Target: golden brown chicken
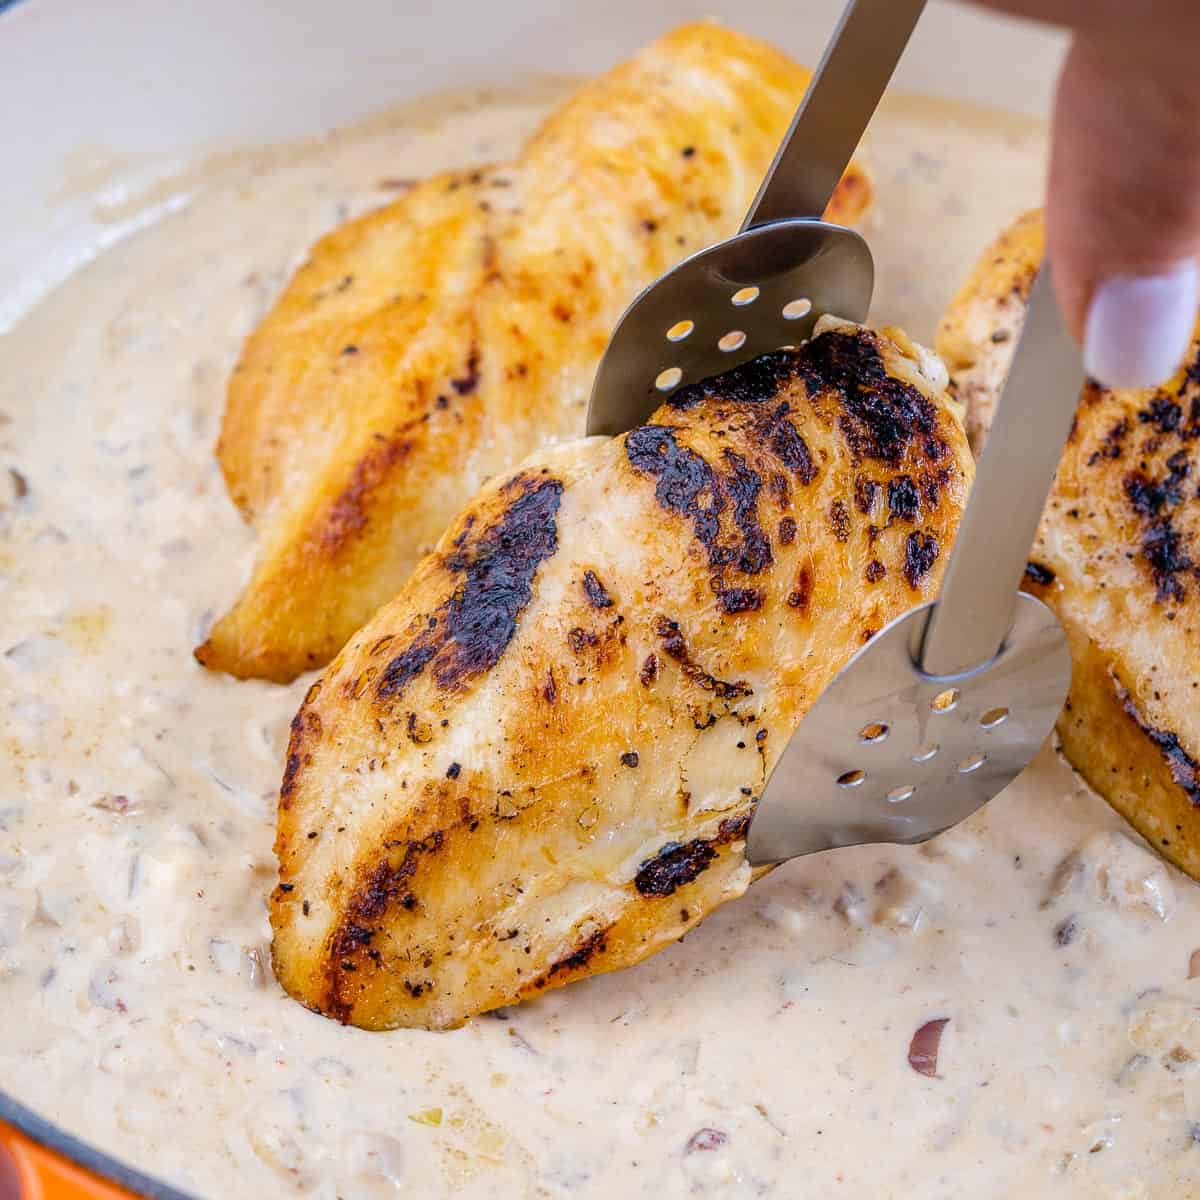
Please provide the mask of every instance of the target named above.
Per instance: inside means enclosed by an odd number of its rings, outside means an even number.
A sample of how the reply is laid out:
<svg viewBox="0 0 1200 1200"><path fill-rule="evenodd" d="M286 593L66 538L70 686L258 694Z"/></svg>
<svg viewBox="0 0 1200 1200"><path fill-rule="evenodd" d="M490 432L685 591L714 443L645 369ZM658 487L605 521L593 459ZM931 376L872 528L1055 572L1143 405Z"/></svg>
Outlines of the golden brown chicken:
<svg viewBox="0 0 1200 1200"><path fill-rule="evenodd" d="M480 483L539 448L582 433L590 380L616 318L642 287L686 254L735 231L810 75L769 46L706 23L673 32L596 82L583 87L546 122L514 163L434 177L395 203L340 229L320 242L246 346L231 383L218 452L231 496L259 535L259 554L251 580L233 609L218 621L197 656L214 669L284 681L325 662L398 587ZM848 224L866 205L870 188L861 168L851 167L829 209L830 218Z"/></svg>
<svg viewBox="0 0 1200 1200"><path fill-rule="evenodd" d="M798 351L780 352L675 394L646 425L615 439L591 438L540 452L475 496L394 599L357 632L309 693L295 719L278 812L279 885L271 896L275 969L286 990L316 1010L362 1027L447 1026L586 975L631 965L673 941L750 883L743 833L768 773L800 718L848 657L874 632L935 591L974 468L959 418L944 391L945 369L899 334L832 324Z"/></svg>
<svg viewBox="0 0 1200 1200"><path fill-rule="evenodd" d="M1085 388L1027 570L1026 587L1053 607L1069 634L1074 666L1072 688L1058 727L1064 753L1084 778L1170 860L1200 879L1200 499L1200 330L1188 361L1170 382L1158 390L1113 392L1091 384ZM944 318L937 341L960 397L970 405L969 426L982 443L1022 324L1025 299L1045 246L1040 213L1026 214L989 249Z"/></svg>

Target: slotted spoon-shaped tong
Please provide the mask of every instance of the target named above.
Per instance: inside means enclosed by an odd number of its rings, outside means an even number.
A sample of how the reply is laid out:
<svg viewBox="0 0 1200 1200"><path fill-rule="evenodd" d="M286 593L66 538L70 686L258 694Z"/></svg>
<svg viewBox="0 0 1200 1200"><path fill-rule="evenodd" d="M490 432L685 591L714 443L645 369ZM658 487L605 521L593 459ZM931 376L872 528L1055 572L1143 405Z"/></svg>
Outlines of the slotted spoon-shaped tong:
<svg viewBox="0 0 1200 1200"><path fill-rule="evenodd" d="M851 658L807 713L772 772L749 829L747 854L757 866L832 847L875 842L920 843L965 818L1016 778L1042 746L1066 698L1071 668L1065 633L1045 604L1017 590L1084 379L1080 354L1059 316L1048 268L1043 268L1031 291L1024 328L937 601L914 609L880 631ZM818 318L828 313L861 323L869 308L875 273L869 249L858 233L819 220L877 105L924 6L924 0L851 0L739 233L683 261L644 291L620 319L596 374L586 432L614 435L641 424L673 389L810 336Z"/></svg>

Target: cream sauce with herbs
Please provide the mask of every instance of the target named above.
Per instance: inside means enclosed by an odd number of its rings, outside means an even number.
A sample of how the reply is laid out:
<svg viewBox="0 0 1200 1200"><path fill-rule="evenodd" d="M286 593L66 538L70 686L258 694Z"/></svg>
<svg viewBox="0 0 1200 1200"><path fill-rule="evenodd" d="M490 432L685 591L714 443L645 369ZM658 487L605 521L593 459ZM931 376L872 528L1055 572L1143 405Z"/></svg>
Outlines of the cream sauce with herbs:
<svg viewBox="0 0 1200 1200"><path fill-rule="evenodd" d="M597 978L449 1033L360 1033L312 1015L285 997L270 976L265 898L273 879L273 811L287 726L308 681L284 688L205 674L189 652L249 568L252 540L227 501L212 453L227 374L245 337L315 236L437 167L509 154L550 101L546 88L533 95L474 97L293 150L232 158L190 178L159 221L103 253L0 340L0 1005L0 1086L72 1132L197 1195L352 1197L814 1197L1182 1197L1200 1195L1200 979L1188 979L1200 936L1200 889L1163 865L1050 755L980 816L925 849L862 849L790 863L668 952L631 971ZM868 227L880 268L879 315L924 338L974 256L1005 220L1038 197L1044 140L1035 124L903 101L878 122L871 159L881 199ZM909 1055L915 1031L944 1019L936 1063Z"/></svg>

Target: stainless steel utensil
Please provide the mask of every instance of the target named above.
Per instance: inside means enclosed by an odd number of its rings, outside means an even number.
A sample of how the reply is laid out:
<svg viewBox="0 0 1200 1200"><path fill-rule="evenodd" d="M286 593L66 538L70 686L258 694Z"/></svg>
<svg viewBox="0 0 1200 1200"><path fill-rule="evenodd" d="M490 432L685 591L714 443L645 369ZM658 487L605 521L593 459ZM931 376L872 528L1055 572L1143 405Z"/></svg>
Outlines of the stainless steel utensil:
<svg viewBox="0 0 1200 1200"><path fill-rule="evenodd" d="M764 353L808 339L818 318L828 313L859 322L866 318L875 277L870 251L859 234L819 219L863 134L925 4L925 0L850 0L831 42L738 234L684 260L637 297L618 322L598 369L589 403L587 433L615 435L641 424L675 387L720 373Z"/></svg>
<svg viewBox="0 0 1200 1200"><path fill-rule="evenodd" d="M1064 632L1050 608L1017 590L1084 380L1080 354L1058 312L1047 267L1033 285L1024 329L960 526L938 601L909 612L878 633L850 660L805 716L769 778L749 832L747 854L753 864L776 863L824 848L871 842L920 843L965 818L1014 779L1042 746L1066 698L1072 666Z"/></svg>
<svg viewBox="0 0 1200 1200"><path fill-rule="evenodd" d="M804 718L771 775L748 834L748 856L753 864L774 863L829 847L871 842L919 843L963 819L1019 775L1043 743L1063 704L1071 677L1065 633L1048 607L1017 590L1083 380L1080 356L1058 313L1047 269L1033 286L1025 328L936 604L916 608L881 631L850 660ZM587 432L614 435L642 423L672 390L808 336L825 313L862 322L870 304L874 272L869 249L858 234L818 219L874 111L924 6L924 0L851 0L739 234L683 261L640 295L621 317L600 364L590 400Z"/></svg>

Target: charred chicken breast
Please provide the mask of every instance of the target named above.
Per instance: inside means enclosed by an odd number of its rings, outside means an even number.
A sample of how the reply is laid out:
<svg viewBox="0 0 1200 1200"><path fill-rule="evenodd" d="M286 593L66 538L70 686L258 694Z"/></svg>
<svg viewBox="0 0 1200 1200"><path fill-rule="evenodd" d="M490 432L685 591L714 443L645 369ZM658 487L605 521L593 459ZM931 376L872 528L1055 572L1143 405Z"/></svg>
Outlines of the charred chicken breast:
<svg viewBox="0 0 1200 1200"><path fill-rule="evenodd" d="M1186 363L1165 386L1147 391L1111 391L1090 383L1084 390L1026 573L1026 588L1054 608L1069 635L1073 659L1073 683L1058 729L1064 753L1082 776L1168 858L1200 879L1200 499L1200 330ZM1025 300L1045 246L1040 212L1025 215L989 249L945 316L937 342L960 398L969 405L968 421L978 448L982 444L1022 324Z"/></svg>
<svg viewBox="0 0 1200 1200"><path fill-rule="evenodd" d="M629 966L672 942L751 882L743 836L767 774L800 718L848 657L879 627L935 592L972 475L972 459L939 362L898 334L829 324L812 342L675 393L646 425L615 439L591 438L538 452L474 496L394 598L360 628L312 688L295 718L278 809L280 881L271 898L276 973L287 990L315 1010L364 1028L445 1027L589 974Z"/></svg>

